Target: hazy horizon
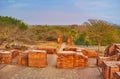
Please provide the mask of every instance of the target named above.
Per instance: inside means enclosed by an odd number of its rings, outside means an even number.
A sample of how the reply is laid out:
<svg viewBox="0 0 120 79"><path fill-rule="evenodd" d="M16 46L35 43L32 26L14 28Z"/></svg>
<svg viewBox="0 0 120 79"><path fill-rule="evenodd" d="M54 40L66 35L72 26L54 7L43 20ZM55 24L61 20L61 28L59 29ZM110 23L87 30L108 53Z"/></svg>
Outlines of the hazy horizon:
<svg viewBox="0 0 120 79"><path fill-rule="evenodd" d="M107 22L115 24L120 25L120 15L119 17L120 12L119 7L120 9L120 4L119 6L120 0L83 0L85 1L81 0L18 0L0 0L0 16L11 16L15 18L19 19L23 21L29 25L71 25L75 24L79 25L85 22L89 19L98 19L107 21Z"/></svg>

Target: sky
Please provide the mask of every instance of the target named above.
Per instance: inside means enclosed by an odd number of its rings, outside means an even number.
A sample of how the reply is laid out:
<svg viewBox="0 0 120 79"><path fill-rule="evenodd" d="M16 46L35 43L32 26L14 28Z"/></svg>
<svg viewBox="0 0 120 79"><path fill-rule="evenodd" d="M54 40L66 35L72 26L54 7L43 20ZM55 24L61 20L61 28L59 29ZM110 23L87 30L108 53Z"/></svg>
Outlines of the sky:
<svg viewBox="0 0 120 79"><path fill-rule="evenodd" d="M81 24L87 21L89 20L87 19L93 19L104 20L114 24L120 25L120 0L0 0L0 16L10 16L19 19L23 21L27 24L32 25L38 24L43 25L66 25L77 24Z"/></svg>

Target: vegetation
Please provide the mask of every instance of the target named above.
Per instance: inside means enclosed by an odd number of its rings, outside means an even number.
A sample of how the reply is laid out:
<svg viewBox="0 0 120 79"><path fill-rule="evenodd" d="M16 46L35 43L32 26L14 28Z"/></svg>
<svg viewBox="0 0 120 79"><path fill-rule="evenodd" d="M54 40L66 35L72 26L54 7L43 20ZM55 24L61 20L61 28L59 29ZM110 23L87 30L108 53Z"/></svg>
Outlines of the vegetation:
<svg viewBox="0 0 120 79"><path fill-rule="evenodd" d="M20 20L18 20L18 19L6 16L0 16L0 27L5 27L10 26L8 27L13 27L13 28L17 26L19 28L24 30L28 28L26 24Z"/></svg>
<svg viewBox="0 0 120 79"><path fill-rule="evenodd" d="M89 38L93 43L98 45L98 51L100 47L102 45L104 45L116 42L118 41L118 35L116 34L116 30L117 30L115 26L111 24L101 20L87 20L89 21L84 24L86 25L88 29L87 34Z"/></svg>
<svg viewBox="0 0 120 79"><path fill-rule="evenodd" d="M75 44L84 45L98 45L98 49L101 45L105 45L113 43L119 43L120 41L120 27L116 25L108 23L108 22L101 20L95 20L91 19L84 23L85 24L79 25L73 25L63 26L55 25L57 26L40 25L35 25L29 26L27 25L23 22L22 21L15 18L10 17L6 16L0 16L0 43L1 41L10 40L21 41L21 42L29 44L35 44L36 42L43 41L56 41L57 37L60 35L64 36L63 37L63 41L66 41L67 37L71 37Z"/></svg>
<svg viewBox="0 0 120 79"><path fill-rule="evenodd" d="M20 20L18 20L15 18L10 17L6 16L0 16L0 43L3 43L1 42L8 40L6 41L14 40L20 38L21 34L26 30L27 30L28 26L23 22Z"/></svg>

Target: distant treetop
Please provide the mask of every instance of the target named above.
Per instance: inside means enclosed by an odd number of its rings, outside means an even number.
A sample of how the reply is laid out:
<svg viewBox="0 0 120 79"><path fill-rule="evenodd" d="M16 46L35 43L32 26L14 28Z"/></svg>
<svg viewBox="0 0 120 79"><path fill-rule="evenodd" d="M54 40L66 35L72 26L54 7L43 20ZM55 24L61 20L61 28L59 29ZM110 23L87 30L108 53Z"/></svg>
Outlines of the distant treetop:
<svg viewBox="0 0 120 79"><path fill-rule="evenodd" d="M12 17L6 16L0 16L0 27L19 27L19 28L24 30L28 28L28 26L22 21Z"/></svg>

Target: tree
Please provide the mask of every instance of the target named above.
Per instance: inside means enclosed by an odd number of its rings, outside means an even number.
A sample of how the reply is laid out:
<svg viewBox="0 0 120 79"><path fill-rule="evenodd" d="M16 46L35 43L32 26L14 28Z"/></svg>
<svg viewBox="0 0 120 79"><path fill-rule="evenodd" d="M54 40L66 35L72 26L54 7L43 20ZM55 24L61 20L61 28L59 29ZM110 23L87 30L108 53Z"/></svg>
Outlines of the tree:
<svg viewBox="0 0 120 79"><path fill-rule="evenodd" d="M70 31L70 34L73 41L77 40L78 39L78 35L79 35L77 31L73 29Z"/></svg>
<svg viewBox="0 0 120 79"><path fill-rule="evenodd" d="M19 37L21 33L22 36L22 32L24 32L28 27L25 23L20 20L18 20L18 19L6 16L0 16L0 40L7 40L7 41L13 39L11 40L15 40L17 36L18 37ZM1 41L3 42L5 41ZM20 34L19 35L19 33L20 33Z"/></svg>
<svg viewBox="0 0 120 79"><path fill-rule="evenodd" d="M87 25L88 32L87 33L89 38L93 41L98 45L98 52L100 49L101 44L107 43L111 43L116 41L115 37L116 39L117 37L115 33L116 29L116 27L115 26L105 21L101 20L95 20L89 19L88 22L85 23L86 27Z"/></svg>
<svg viewBox="0 0 120 79"><path fill-rule="evenodd" d="M63 41L65 42L66 41L68 36L70 35L70 29L71 31L70 27L66 26L55 26L56 30L59 30L60 31L62 36L63 36Z"/></svg>
<svg viewBox="0 0 120 79"><path fill-rule="evenodd" d="M11 28L17 27L23 30L26 30L28 27L25 23L20 20L17 19L12 17L4 16L0 16L0 27L13 27Z"/></svg>

